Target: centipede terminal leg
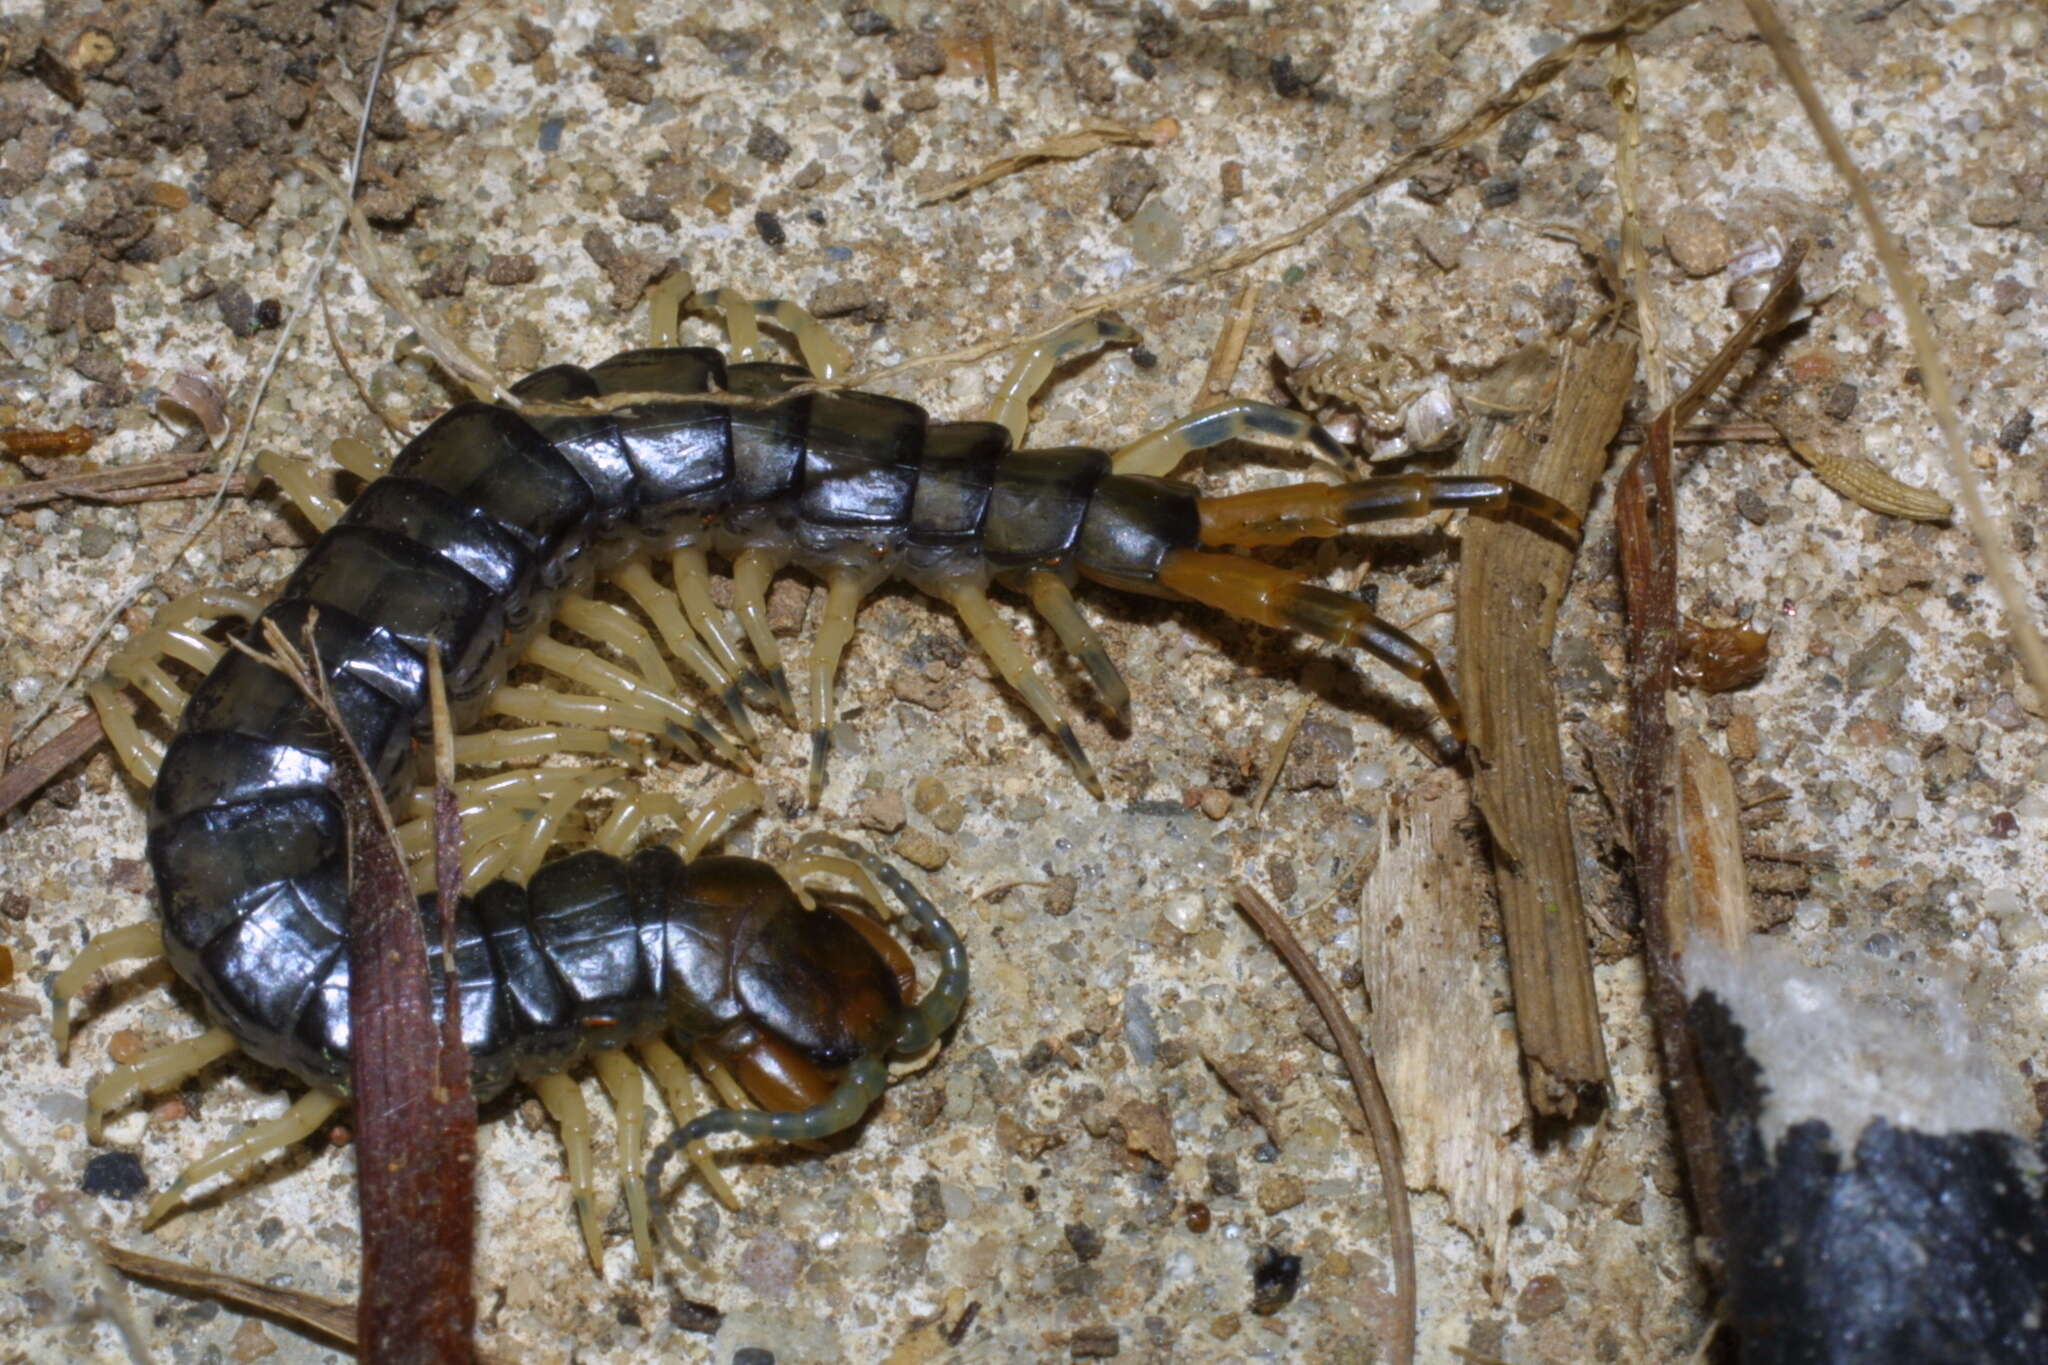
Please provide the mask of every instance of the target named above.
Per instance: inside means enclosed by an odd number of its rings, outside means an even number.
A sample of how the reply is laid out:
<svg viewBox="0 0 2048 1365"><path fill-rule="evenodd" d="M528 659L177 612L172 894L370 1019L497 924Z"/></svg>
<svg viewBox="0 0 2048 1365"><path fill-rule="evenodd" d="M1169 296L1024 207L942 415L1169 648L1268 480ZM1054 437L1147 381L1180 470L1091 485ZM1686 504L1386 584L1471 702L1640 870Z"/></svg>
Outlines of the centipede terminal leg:
<svg viewBox="0 0 2048 1365"><path fill-rule="evenodd" d="M1029 408L1031 400L1059 365L1082 351L1105 345L1137 343L1139 335L1124 323L1104 316L1094 316L1074 323L1030 346L1021 356L991 401L986 419L1008 429L1013 447L1021 447L1029 422Z"/></svg>
<svg viewBox="0 0 2048 1365"><path fill-rule="evenodd" d="M1456 740L1462 744L1466 733L1458 700L1433 655L1421 644L1375 615L1360 601L1310 583L1300 574L1240 555L1177 551L1167 556L1160 570L1159 583L1180 595L1240 618L1284 630L1299 631L1344 647L1359 647L1426 689Z"/></svg>
<svg viewBox="0 0 2048 1365"><path fill-rule="evenodd" d="M1513 480L1483 476L1433 476L1416 474L1378 477L1344 484L1302 484L1198 501L1203 545L1251 547L1289 544L1304 538L1336 536L1352 526L1418 516L1434 510L1461 509L1522 519L1570 540L1580 531L1578 514L1562 503Z"/></svg>
<svg viewBox="0 0 2048 1365"><path fill-rule="evenodd" d="M216 1147L184 1169L176 1179L153 1200L142 1222L145 1227L153 1226L177 1207L187 1191L212 1175L241 1172L273 1152L285 1149L314 1132L344 1104L340 1097L316 1089L300 1097L281 1117L247 1126L240 1135Z"/></svg>

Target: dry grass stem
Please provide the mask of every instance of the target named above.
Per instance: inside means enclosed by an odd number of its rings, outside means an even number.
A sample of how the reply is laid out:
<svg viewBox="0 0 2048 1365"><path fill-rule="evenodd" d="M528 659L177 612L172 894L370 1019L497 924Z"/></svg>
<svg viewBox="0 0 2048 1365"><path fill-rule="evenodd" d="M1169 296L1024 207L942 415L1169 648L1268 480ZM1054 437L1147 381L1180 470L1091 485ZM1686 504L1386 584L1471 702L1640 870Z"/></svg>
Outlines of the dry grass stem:
<svg viewBox="0 0 2048 1365"><path fill-rule="evenodd" d="M1009 175L1049 161L1069 161L1079 159L1110 146L1149 146L1156 140L1150 132L1103 120L1091 120L1076 130L1058 135L1025 149L1000 157L978 171L946 183L923 194L917 201L920 207L956 197Z"/></svg>
<svg viewBox="0 0 2048 1365"><path fill-rule="evenodd" d="M1828 156L1845 183L1869 233L1892 294L1897 300L1929 403L1940 429L1965 519L2001 603L2026 676L2039 695L2048 696L2048 650L2030 606L2031 595L2021 584L2003 527L1986 504L1966 447L1946 362L1934 336L1902 247L1883 221L1867 183L1852 158L1772 0L1744 0L1754 22L1793 89Z"/></svg>

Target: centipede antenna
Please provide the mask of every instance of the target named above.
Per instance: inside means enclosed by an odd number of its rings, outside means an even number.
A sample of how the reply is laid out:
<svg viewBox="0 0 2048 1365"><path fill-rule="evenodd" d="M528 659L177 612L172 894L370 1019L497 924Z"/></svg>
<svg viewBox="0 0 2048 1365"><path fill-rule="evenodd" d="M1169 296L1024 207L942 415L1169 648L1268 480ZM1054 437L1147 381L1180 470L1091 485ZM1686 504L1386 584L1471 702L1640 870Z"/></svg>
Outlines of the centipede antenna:
<svg viewBox="0 0 2048 1365"><path fill-rule="evenodd" d="M652 1152L646 1168L645 1189L661 1239L673 1250L681 1253L681 1245L670 1228L660 1186L662 1172L675 1153L715 1135L734 1134L758 1140L794 1141L823 1139L857 1124L885 1090L888 1076L886 1064L878 1057L859 1058L848 1067L844 1077L825 1102L800 1111L776 1112L725 1108L702 1113L663 1139Z"/></svg>
<svg viewBox="0 0 2048 1365"><path fill-rule="evenodd" d="M1081 662L1102 700L1121 724L1129 724L1130 692L1098 633L1084 617L1066 584L1050 571L1034 571L1026 577L1025 585L1035 608L1053 628L1065 648Z"/></svg>
<svg viewBox="0 0 2048 1365"><path fill-rule="evenodd" d="M940 974L903 1024L891 1049L896 1055L908 1058L926 1049L957 1019L971 982L965 944L950 921L913 884L884 859L854 841L824 832L814 832L798 842L798 851L816 847L831 848L859 864L891 892L918 926L930 937L941 961Z"/></svg>

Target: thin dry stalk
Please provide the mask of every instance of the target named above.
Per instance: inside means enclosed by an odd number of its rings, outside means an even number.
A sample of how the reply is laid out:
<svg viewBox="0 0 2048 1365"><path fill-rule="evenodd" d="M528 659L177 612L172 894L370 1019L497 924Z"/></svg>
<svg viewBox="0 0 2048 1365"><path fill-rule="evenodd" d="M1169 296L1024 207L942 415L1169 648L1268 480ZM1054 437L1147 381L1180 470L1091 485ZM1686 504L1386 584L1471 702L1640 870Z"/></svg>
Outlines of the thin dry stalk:
<svg viewBox="0 0 2048 1365"><path fill-rule="evenodd" d="M106 1264L133 1279L148 1281L187 1295L211 1299L246 1314L272 1319L304 1334L326 1340L354 1352L358 1347L354 1304L136 1252L101 1241L93 1244ZM504 1365L510 1358L480 1351L475 1355L476 1365Z"/></svg>
<svg viewBox="0 0 2048 1365"><path fill-rule="evenodd" d="M1556 691L1548 662L1557 618L1574 559L1574 548L1517 523L1474 519L1464 530L1456 609L1460 687L1471 730L1474 795L1498 854L1493 860L1530 1101L1539 1114L1574 1114L1587 1089L1608 1079L1566 794ZM1576 345L1567 355L1547 443L1538 446L1514 430L1503 430L1485 470L1521 480L1585 514L1620 422L1637 356L1633 345L1617 340Z"/></svg>
<svg viewBox="0 0 2048 1365"><path fill-rule="evenodd" d="M1399 1130L1370 1056L1364 1048L1356 1028L1327 981L1277 909L1249 884L1241 883L1235 888L1236 903L1274 946L1311 999L1332 1034L1368 1124L1388 1212L1394 1262L1396 1333L1391 1354L1394 1365L1412 1365L1417 1332L1417 1298L1414 1239L1403 1169Z"/></svg>
<svg viewBox="0 0 2048 1365"><path fill-rule="evenodd" d="M1889 288L1898 303L1931 410L1940 428L1965 519L2001 603L2027 678L2040 696L2048 697L2048 649L2029 605L2030 596L2020 582L2003 526L1988 508L1966 448L1946 360L1936 342L1901 244L1882 221L1868 184L1854 162L1772 0L1745 0L1750 15L1793 89L1828 156L1846 184L1870 235Z"/></svg>
<svg viewBox="0 0 2048 1365"><path fill-rule="evenodd" d="M917 201L920 206L954 198L1007 176L1046 162L1075 160L1112 146L1148 146L1155 141L1149 132L1102 120L1091 120L1076 130L1055 136L1032 146L998 158L980 170L946 183L922 195Z"/></svg>
<svg viewBox="0 0 2048 1365"><path fill-rule="evenodd" d="M237 476L200 475L196 472L208 462L211 454L203 452L195 456L148 463L90 473L63 476L0 487L0 513L70 498L105 503L124 503L195 494L175 491L190 485L202 485L208 493L219 492L231 485L234 491L247 492L248 483Z"/></svg>

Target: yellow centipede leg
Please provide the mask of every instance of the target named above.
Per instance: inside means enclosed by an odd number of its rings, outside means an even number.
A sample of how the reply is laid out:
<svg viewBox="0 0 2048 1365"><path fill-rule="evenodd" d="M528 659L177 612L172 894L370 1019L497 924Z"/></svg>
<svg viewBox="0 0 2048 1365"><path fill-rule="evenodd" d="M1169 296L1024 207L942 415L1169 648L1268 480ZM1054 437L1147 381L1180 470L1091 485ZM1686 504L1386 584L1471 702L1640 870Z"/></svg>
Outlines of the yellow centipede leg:
<svg viewBox="0 0 2048 1365"><path fill-rule="evenodd" d="M556 1122L564 1145L570 1185L588 1255L598 1274L603 1275L602 1244L596 1215L592 1163L590 1116L579 1087L563 1075L558 1074L537 1078L530 1084Z"/></svg>
<svg viewBox="0 0 2048 1365"><path fill-rule="evenodd" d="M315 1090L303 1096L278 1118L250 1125L240 1135L216 1147L184 1169L174 1182L153 1200L144 1218L144 1227L153 1226L180 1204L186 1191L211 1176L225 1172L240 1172L274 1151L281 1150L311 1134L344 1103L338 1096Z"/></svg>
<svg viewBox="0 0 2048 1365"><path fill-rule="evenodd" d="M651 1279L654 1275L653 1253L644 1184L644 1161L643 1152L645 1088L640 1070L619 1051L605 1050L593 1053L592 1064L613 1105L618 1129L618 1156L633 1238L642 1274Z"/></svg>

